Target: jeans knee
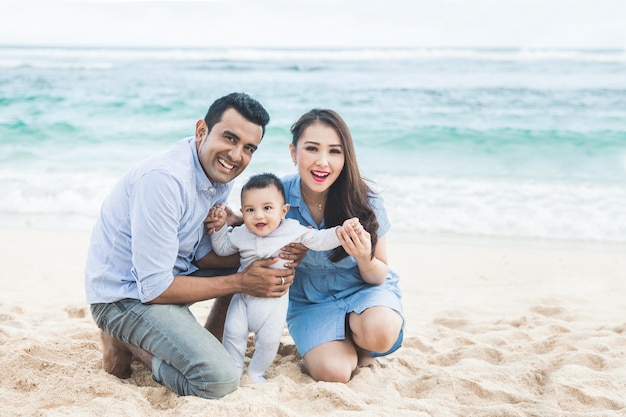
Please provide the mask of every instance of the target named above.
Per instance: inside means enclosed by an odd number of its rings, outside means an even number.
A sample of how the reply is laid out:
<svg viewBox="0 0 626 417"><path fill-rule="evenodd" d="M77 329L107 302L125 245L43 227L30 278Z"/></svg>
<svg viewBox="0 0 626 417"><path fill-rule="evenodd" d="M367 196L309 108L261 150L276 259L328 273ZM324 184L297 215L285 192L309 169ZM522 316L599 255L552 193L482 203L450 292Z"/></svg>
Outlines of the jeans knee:
<svg viewBox="0 0 626 417"><path fill-rule="evenodd" d="M239 386L241 374L239 370L234 366L223 366L220 370L213 369L209 372L203 372L203 375L197 380L189 382L190 395L196 396L209 399L219 399L230 393L234 392Z"/></svg>

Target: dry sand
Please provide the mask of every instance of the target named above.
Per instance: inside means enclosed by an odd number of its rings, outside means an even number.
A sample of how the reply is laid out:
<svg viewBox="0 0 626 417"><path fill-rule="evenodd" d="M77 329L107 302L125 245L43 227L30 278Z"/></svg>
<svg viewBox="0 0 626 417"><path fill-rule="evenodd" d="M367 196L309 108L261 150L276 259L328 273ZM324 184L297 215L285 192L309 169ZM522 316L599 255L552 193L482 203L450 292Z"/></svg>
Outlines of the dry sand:
<svg viewBox="0 0 626 417"><path fill-rule="evenodd" d="M19 229L0 229L0 359L2 416L347 416L499 416L626 416L626 247L557 247L528 242L447 242L411 239L391 240L389 247L392 267L400 274L407 319L405 345L393 355L380 359L377 367L360 369L348 384L315 382L299 370L301 360L287 332L266 383L258 386L243 380L240 389L222 399L213 401L176 395L153 382L143 366L133 363L133 377L122 381L102 371L99 335L83 296L83 268L88 239L88 233ZM202 322L210 310L210 301L194 305L192 310Z"/></svg>

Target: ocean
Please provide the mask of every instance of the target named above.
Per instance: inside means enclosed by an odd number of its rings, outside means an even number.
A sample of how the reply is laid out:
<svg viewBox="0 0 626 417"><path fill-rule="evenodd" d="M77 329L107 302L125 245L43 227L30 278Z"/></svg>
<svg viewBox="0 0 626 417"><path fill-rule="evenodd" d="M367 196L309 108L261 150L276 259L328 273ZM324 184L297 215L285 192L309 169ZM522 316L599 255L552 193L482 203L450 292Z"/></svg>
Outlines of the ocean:
<svg viewBox="0 0 626 417"><path fill-rule="evenodd" d="M193 135L196 120L202 118L213 100L232 91L245 91L263 103L272 117L264 139L249 167L236 182L238 188L250 174L271 171L281 176L295 171L288 153L289 127L303 113L316 106L336 109L351 127L362 172L384 198L394 233L411 235L530 239L541 242L626 243L626 50L429 49L187 49L0 47L0 226L50 228L64 230L90 230L103 199L117 179L137 161L162 150L180 138ZM237 192L230 202L238 208Z"/></svg>

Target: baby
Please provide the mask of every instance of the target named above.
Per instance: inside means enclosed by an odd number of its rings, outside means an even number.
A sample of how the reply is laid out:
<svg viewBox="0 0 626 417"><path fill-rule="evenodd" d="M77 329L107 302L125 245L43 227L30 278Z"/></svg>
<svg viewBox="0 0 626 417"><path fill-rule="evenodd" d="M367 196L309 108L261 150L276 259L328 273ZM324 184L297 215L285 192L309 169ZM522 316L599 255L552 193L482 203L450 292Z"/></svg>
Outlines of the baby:
<svg viewBox="0 0 626 417"><path fill-rule="evenodd" d="M336 231L341 227L362 230L362 226L357 218L347 219L343 225L321 230L307 228L294 219L284 219L289 207L286 203L284 188L281 182L275 175L266 173L251 177L243 187L241 193L241 209L244 225L233 228L230 233L225 225L227 212L221 206L212 207L209 216L219 219L210 238L215 253L222 256L229 255L239 252L241 257L240 272L257 259L265 259L277 256L281 248L291 242L299 242L311 249L319 251L333 249L341 245ZM223 344L239 368L243 372L245 352L249 333L255 332L255 350L248 368L248 374L253 382L265 382L264 373L275 358L283 331L288 305L288 293L279 298L261 298L237 292L233 297L228 310L224 329ZM270 267L277 268L284 268L285 260L280 259Z"/></svg>

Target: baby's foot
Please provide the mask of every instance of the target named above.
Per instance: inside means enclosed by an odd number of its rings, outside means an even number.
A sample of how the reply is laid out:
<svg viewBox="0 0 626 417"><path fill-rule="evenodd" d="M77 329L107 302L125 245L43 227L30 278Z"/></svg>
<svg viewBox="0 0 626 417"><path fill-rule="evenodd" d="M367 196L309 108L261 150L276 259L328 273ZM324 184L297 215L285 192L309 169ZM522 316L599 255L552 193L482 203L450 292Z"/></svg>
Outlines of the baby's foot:
<svg viewBox="0 0 626 417"><path fill-rule="evenodd" d="M253 375L249 374L251 381L255 383L265 383L266 381L265 377L262 375Z"/></svg>

